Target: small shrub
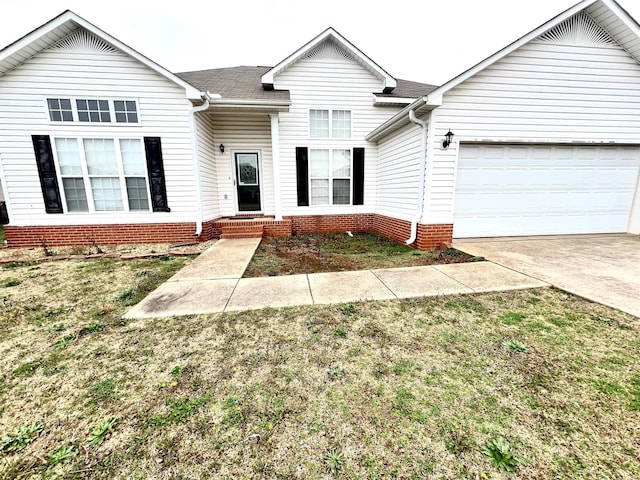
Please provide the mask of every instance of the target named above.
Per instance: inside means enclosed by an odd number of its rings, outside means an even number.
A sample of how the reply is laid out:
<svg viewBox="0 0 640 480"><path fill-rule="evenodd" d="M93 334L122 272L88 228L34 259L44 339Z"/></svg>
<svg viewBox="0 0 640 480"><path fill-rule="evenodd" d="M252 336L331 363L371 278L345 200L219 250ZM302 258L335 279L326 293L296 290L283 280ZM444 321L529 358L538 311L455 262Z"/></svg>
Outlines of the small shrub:
<svg viewBox="0 0 640 480"><path fill-rule="evenodd" d="M0 453L8 453L20 451L35 440L36 436L44 430L45 425L41 422L33 422L33 423L20 426L10 433L3 435L0 441Z"/></svg>
<svg viewBox="0 0 640 480"><path fill-rule="evenodd" d="M73 457L77 454L77 448L73 445L67 445L56 448L48 457L47 463L52 467L60 464Z"/></svg>
<svg viewBox="0 0 640 480"><path fill-rule="evenodd" d="M514 456L511 450L510 445L503 437L497 437L488 441L483 448L483 454L488 457L496 468L504 472L514 472L520 462L518 458Z"/></svg>
<svg viewBox="0 0 640 480"><path fill-rule="evenodd" d="M502 343L502 347L507 350L511 352L518 353L529 353L529 347L528 345L517 340L510 340Z"/></svg>
<svg viewBox="0 0 640 480"><path fill-rule="evenodd" d="M330 381L336 381L342 379L345 375L345 371L339 368L333 368L327 372L327 376Z"/></svg>
<svg viewBox="0 0 640 480"><path fill-rule="evenodd" d="M101 445L104 441L110 437L115 427L116 423L116 418L110 417L99 422L90 433L87 443L94 446Z"/></svg>
<svg viewBox="0 0 640 480"><path fill-rule="evenodd" d="M324 458L324 462L328 472L333 476L337 476L340 472L344 465L345 461L344 457L341 451L338 447L334 447L325 452Z"/></svg>

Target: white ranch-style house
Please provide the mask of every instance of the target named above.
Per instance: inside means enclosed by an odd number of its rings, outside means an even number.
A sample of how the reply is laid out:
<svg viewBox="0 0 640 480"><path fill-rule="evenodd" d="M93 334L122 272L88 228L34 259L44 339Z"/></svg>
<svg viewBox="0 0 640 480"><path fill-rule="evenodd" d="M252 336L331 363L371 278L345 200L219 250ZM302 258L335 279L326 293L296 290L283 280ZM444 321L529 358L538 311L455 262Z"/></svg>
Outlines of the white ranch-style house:
<svg viewBox="0 0 640 480"><path fill-rule="evenodd" d="M163 242L334 231L374 231L423 250L448 243L455 237L542 235L619 232L640 233L640 25L614 0L583 0L440 87L395 78L331 27L273 67L240 67L172 73L69 10L0 51L0 181L9 217L5 233L9 246Z"/></svg>

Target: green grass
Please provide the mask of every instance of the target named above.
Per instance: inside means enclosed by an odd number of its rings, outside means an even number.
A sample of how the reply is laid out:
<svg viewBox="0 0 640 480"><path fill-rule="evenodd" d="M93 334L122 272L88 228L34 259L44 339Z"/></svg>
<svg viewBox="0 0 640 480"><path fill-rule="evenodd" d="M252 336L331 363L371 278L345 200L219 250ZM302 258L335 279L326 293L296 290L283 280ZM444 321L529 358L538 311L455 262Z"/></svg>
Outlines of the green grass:
<svg viewBox="0 0 640 480"><path fill-rule="evenodd" d="M10 276L21 281L20 287L1 289L0 356L0 478L79 478L362 479L487 478L558 479L640 478L640 339L638 319L553 289L279 309L127 322L120 318L130 305L187 261L175 259L132 262L61 261L39 265L36 277L30 265L0 268L0 282Z"/></svg>

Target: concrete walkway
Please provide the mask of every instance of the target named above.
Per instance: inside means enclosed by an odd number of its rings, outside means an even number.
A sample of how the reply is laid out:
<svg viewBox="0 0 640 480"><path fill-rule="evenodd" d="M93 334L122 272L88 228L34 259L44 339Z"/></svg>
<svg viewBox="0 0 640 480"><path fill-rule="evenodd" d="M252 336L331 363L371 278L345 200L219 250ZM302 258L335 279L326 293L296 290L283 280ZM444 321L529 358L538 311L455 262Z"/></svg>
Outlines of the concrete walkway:
<svg viewBox="0 0 640 480"><path fill-rule="evenodd" d="M296 275L273 277L241 278L261 239L224 239L217 242L125 314L125 318L152 318L172 316L300 305L345 303L366 300L376 300L498 291L550 286L547 283L490 262L481 262L458 264Z"/></svg>

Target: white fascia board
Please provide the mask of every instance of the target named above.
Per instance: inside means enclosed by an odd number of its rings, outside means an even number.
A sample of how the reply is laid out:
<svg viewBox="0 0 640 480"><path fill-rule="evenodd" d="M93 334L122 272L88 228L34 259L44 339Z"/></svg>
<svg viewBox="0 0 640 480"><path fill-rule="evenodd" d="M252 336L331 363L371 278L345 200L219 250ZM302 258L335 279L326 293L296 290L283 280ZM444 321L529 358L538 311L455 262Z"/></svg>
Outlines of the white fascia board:
<svg viewBox="0 0 640 480"><path fill-rule="evenodd" d="M204 92L202 92L164 68L102 30L71 11L66 11L7 47L0 52L0 62L19 52L21 50L27 47L35 41L67 23L72 23L81 27L95 35L138 61L174 83L185 89L186 97L191 100L200 99L204 96Z"/></svg>
<svg viewBox="0 0 640 480"><path fill-rule="evenodd" d="M415 97L382 97L374 94L374 105L407 105L415 101Z"/></svg>
<svg viewBox="0 0 640 480"><path fill-rule="evenodd" d="M357 57L359 61L366 65L382 79L384 80L384 88L394 89L398 82L387 72L331 27L324 31L292 54L287 57L267 72L261 78L261 83L269 85L273 85L275 76L280 72L288 67L325 40L331 37Z"/></svg>
<svg viewBox="0 0 640 480"><path fill-rule="evenodd" d="M630 30L640 39L640 24L623 8L619 5L617 1L613 0L599 0L606 6L617 16L619 20L623 22L626 27Z"/></svg>
<svg viewBox="0 0 640 480"><path fill-rule="evenodd" d="M225 108L252 109L256 109L268 111L288 111L292 101L285 100L279 101L268 100L220 99L212 99L210 103L210 108L218 107Z"/></svg>

